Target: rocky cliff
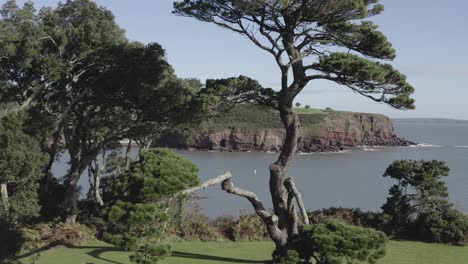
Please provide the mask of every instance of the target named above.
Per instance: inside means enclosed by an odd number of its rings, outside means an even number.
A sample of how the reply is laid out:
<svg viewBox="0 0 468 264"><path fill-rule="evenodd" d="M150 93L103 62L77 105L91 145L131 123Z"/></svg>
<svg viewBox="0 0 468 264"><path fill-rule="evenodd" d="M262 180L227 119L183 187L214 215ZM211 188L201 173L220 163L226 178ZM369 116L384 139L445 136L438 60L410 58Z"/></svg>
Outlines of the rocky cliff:
<svg viewBox="0 0 468 264"><path fill-rule="evenodd" d="M283 143L285 136L277 113L267 109L249 105L242 105L228 112L222 113L195 127L180 127L160 137L156 145L174 148L227 151L279 151ZM301 124L301 138L298 149L303 152L314 152L335 151L358 146L394 146L409 145L413 143L396 136L391 119L383 115L334 111L315 110L302 110L299 116Z"/></svg>

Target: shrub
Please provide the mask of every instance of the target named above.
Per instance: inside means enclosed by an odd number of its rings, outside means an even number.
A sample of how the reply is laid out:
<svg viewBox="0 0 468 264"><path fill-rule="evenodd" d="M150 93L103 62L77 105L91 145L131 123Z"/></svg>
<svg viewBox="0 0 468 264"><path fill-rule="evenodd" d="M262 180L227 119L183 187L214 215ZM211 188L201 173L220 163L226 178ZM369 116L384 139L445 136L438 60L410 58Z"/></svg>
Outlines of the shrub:
<svg viewBox="0 0 468 264"><path fill-rule="evenodd" d="M332 220L316 225L304 225L300 231L300 239L297 245L297 250L304 263L310 263L311 258L315 260L317 264L339 264L344 262L350 264L356 261L370 263L374 263L385 255L385 246L387 239L384 233L370 229L352 226L336 220Z"/></svg>
<svg viewBox="0 0 468 264"><path fill-rule="evenodd" d="M41 223L28 228L23 228L22 233L25 243L23 248L31 249L43 246L66 245L77 245L83 242L95 239L95 230L91 228L81 224L52 223Z"/></svg>
<svg viewBox="0 0 468 264"><path fill-rule="evenodd" d="M287 254L285 257L281 257L279 260L279 264L296 264L303 263L303 261L302 261L299 253L295 250L288 250Z"/></svg>
<svg viewBox="0 0 468 264"><path fill-rule="evenodd" d="M382 217L379 213L367 212L363 212L359 209L341 208L335 208L330 208L308 212L309 220L311 224L319 224L329 220L338 220L344 222L348 224L357 226L377 229L381 229L383 222Z"/></svg>
<svg viewBox="0 0 468 264"><path fill-rule="evenodd" d="M220 235L225 238L229 240L236 241L239 237L238 230L236 227L236 223L237 221L231 216L220 216L222 217L218 217L212 221L212 223L217 229Z"/></svg>
<svg viewBox="0 0 468 264"><path fill-rule="evenodd" d="M167 228L170 223L170 210L172 202L180 191L199 184L198 174L198 168L193 162L167 149L158 148L150 151L140 153L139 159L131 163L129 169L119 175L110 178L105 187L104 197L108 203L108 207L105 211L108 222L107 228L103 235L105 240L123 249L134 252L130 258L131 262L148 264L157 262L161 259L170 254L170 246L160 243L166 236ZM205 231L203 227L194 229ZM194 221L193 225L200 223Z"/></svg>
<svg viewBox="0 0 468 264"><path fill-rule="evenodd" d="M221 234L219 230L216 225L211 222L209 218L205 215L195 212L185 216L182 222L182 232L181 236L185 239L192 240L196 240L207 241L218 240L222 238Z"/></svg>
<svg viewBox="0 0 468 264"><path fill-rule="evenodd" d="M456 210L451 208L443 210L446 211L442 214L434 210L421 215L417 220L416 225L421 232L420 237L427 241L433 241L445 243L450 243L456 245L465 245L468 241L468 220L463 214Z"/></svg>
<svg viewBox="0 0 468 264"><path fill-rule="evenodd" d="M238 220L234 228L237 235L237 240L251 240L249 241L267 239L269 236L265 225L257 214L241 212Z"/></svg>

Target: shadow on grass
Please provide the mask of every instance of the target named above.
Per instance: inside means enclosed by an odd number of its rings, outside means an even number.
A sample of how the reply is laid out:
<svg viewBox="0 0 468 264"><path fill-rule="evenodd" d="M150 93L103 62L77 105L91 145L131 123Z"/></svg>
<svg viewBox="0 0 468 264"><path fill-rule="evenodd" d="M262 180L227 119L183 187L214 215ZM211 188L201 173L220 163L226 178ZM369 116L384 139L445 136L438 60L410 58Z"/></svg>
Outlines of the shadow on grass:
<svg viewBox="0 0 468 264"><path fill-rule="evenodd" d="M108 246L79 246L61 242L56 243L52 243L36 249L27 253L20 255L15 258L14 262L9 262L10 264L17 263L21 263L17 260L29 257L34 255L48 250L55 247L62 246L67 248L76 249L95 249L85 253L92 257L109 263L118 264L123 264L123 263L115 261L101 257L101 254L108 252L119 252L124 251L116 247Z"/></svg>
<svg viewBox="0 0 468 264"><path fill-rule="evenodd" d="M101 256L102 254L110 252L120 252L125 251L119 248L110 246L79 246L61 242L58 242L41 247L29 252L16 257L12 262L7 262L10 264L19 264L19 259L26 258L34 255L48 250L55 247L61 246L72 249L93 249L90 251L86 252L86 254L94 258L108 263L117 264L123 264L123 263L108 259ZM269 260L249 260L208 255L202 254L192 253L177 251L172 251L172 257L175 257L191 259L197 259L211 261L218 261L230 263L273 263Z"/></svg>
<svg viewBox="0 0 468 264"><path fill-rule="evenodd" d="M229 258L216 256L193 253L190 253L177 251L173 251L172 253L172 257L186 258L195 259L209 260L214 261L218 261L234 263L271 263L271 261L267 260L249 260L233 258Z"/></svg>

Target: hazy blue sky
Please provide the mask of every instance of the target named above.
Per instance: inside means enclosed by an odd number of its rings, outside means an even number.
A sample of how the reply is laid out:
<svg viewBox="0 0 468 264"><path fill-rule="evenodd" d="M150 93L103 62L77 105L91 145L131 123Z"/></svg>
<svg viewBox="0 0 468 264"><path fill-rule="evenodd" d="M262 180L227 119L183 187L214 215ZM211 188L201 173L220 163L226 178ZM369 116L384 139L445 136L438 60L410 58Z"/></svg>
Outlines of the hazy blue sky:
<svg viewBox="0 0 468 264"><path fill-rule="evenodd" d="M314 107L331 107L335 109L382 113L395 117L439 117L468 119L468 0L449 0L443 1L429 0L381 0L387 10L375 20L393 43L398 55L393 64L408 76L408 80L416 89L415 97L417 109L413 111L397 111L354 94L346 88L324 81L312 82L297 99L303 104L308 104ZM95 0L98 4L104 6L113 12L119 25L125 29L130 39L146 43L151 42L158 42L166 49L168 59L175 69L177 74L182 77L196 77L202 79L247 75L260 81L262 85L275 88L279 86L278 70L271 55L259 49L242 36L209 24L171 14L173 0ZM38 0L33 2L38 6L54 5L59 1L53 0Z"/></svg>

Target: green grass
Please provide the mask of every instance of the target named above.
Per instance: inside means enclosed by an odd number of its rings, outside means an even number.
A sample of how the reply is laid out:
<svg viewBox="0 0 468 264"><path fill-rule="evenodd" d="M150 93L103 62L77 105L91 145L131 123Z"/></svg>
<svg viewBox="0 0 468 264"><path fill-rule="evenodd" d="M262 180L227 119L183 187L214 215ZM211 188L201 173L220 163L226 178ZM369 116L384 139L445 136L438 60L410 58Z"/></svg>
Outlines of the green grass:
<svg viewBox="0 0 468 264"><path fill-rule="evenodd" d="M161 264L212 264L247 263L265 263L269 258L274 245L270 242L265 241L261 242L181 242L173 243L173 256L162 261ZM377 263L383 264L461 264L468 263L468 247L458 247L445 245L403 241L390 241L387 247L387 256ZM49 249L41 253L37 264L130 264L128 258L128 254L102 242L95 242L81 246L69 247L63 246ZM10 264L26 264L31 263L30 258L30 254L26 254L16 262L10 262Z"/></svg>
<svg viewBox="0 0 468 264"><path fill-rule="evenodd" d="M299 108L296 107L293 109L295 113L300 114L325 114L328 112L322 109L312 108L307 109L303 107L299 107Z"/></svg>

